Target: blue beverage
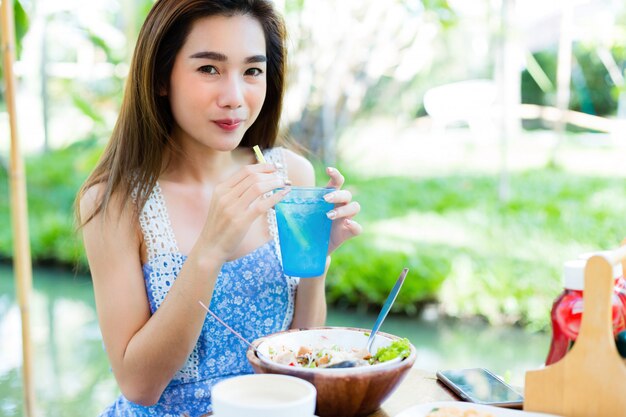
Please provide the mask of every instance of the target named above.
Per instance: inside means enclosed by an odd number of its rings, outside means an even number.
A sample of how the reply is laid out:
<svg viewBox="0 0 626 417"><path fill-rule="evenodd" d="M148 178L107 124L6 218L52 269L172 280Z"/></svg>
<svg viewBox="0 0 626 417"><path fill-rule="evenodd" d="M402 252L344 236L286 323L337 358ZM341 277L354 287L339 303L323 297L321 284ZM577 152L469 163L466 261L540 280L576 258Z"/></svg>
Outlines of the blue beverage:
<svg viewBox="0 0 626 417"><path fill-rule="evenodd" d="M292 187L290 192L275 206L283 268L286 275L298 277L315 277L323 274L325 267L332 221L325 214L334 208L334 204L326 202L322 196L335 190L331 188Z"/></svg>

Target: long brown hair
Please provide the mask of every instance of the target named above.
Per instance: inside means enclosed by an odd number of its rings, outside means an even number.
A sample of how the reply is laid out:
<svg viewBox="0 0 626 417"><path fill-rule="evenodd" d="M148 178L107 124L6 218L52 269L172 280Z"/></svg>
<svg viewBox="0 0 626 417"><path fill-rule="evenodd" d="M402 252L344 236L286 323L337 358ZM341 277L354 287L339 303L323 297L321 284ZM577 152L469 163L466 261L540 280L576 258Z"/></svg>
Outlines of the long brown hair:
<svg viewBox="0 0 626 417"><path fill-rule="evenodd" d="M264 32L267 58L267 85L266 96L258 118L245 133L239 146L248 147L258 145L262 148L273 147L277 140L284 90L286 66L285 25L269 0L158 0L151 9L140 31L132 60L119 115L110 139L98 163L79 191L77 198L77 204L90 187L103 182L105 186L93 212L81 218L78 203L75 211L80 228L101 212L105 212L113 194L119 193L121 205L134 201L135 214L141 211L161 172L164 152L168 150L176 153L177 147L170 136L174 122L168 99L159 93L168 90L170 76L176 56L183 45L195 21L201 18L216 15L228 16L247 15L259 20Z"/></svg>

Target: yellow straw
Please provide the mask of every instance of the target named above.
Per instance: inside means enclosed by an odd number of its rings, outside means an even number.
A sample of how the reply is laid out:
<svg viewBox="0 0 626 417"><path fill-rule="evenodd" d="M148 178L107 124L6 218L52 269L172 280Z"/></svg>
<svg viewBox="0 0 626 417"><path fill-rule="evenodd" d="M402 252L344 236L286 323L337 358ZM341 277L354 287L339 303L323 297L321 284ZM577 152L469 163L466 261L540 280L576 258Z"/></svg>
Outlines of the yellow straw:
<svg viewBox="0 0 626 417"><path fill-rule="evenodd" d="M254 151L258 162L262 163L266 163L266 161L258 145L255 145L253 148Z"/></svg>

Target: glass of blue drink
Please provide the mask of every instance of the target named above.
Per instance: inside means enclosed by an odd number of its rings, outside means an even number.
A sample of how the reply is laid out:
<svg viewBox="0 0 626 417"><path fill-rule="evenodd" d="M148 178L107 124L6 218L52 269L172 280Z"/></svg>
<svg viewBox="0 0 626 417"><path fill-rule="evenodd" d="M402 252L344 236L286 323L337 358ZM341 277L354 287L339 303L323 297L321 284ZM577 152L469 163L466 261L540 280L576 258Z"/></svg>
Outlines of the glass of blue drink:
<svg viewBox="0 0 626 417"><path fill-rule="evenodd" d="M329 242L331 225L332 221L327 217L326 213L334 208L334 204L326 202L322 196L336 190L332 188L304 187L291 187L291 190L275 207L281 254L284 271L285 275L303 278L321 276L324 272Z"/></svg>

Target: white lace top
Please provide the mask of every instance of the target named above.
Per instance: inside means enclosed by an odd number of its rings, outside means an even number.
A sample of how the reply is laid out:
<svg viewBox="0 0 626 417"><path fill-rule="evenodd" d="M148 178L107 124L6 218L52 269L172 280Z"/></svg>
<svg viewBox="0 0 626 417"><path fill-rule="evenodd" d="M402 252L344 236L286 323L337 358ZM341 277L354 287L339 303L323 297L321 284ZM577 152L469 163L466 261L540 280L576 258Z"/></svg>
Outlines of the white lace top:
<svg viewBox="0 0 626 417"><path fill-rule="evenodd" d="M275 214L272 209L268 213L268 223L272 239L262 246L247 255L224 264L218 276L209 309L250 341L269 334L289 328L294 315L294 302L298 279L284 275L280 259ZM106 416L199 416L211 410L210 390L215 383L226 377L253 372L244 355L248 347L208 314L198 341L186 363L177 373L156 405L149 407L140 406L127 400L122 396L101 415ZM144 280L152 314L162 304L184 263L187 257L179 252L161 189L157 182L140 215L140 223L148 251L148 261L143 267ZM287 174L281 148L274 148L263 153L269 163L281 162L282 167L278 173L286 178ZM198 300L188 300L192 304Z"/></svg>

